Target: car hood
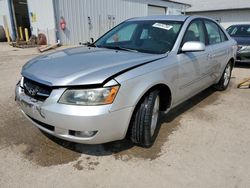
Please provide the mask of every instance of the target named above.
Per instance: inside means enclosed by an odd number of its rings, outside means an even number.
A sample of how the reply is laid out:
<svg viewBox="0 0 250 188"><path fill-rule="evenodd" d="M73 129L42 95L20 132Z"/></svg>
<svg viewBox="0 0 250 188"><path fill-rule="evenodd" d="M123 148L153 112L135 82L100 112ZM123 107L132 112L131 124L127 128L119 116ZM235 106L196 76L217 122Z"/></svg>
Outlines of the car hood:
<svg viewBox="0 0 250 188"><path fill-rule="evenodd" d="M238 45L243 45L247 46L250 45L250 37L233 37L233 39L235 39Z"/></svg>
<svg viewBox="0 0 250 188"><path fill-rule="evenodd" d="M38 57L31 60L25 64L22 70L22 75L27 78L34 80L40 83L52 86L61 86L102 84L105 80L116 74L145 63L146 62L150 62L163 57L167 55L162 55L148 54L144 53L125 51L120 51L108 49L100 48L95 48L79 47L75 48L67 49Z"/></svg>

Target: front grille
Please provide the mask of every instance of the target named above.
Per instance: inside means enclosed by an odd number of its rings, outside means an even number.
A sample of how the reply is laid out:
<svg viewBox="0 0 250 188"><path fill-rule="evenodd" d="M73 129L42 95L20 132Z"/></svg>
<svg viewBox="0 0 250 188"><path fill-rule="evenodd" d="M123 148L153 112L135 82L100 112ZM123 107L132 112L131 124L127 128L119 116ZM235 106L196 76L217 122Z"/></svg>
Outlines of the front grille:
<svg viewBox="0 0 250 188"><path fill-rule="evenodd" d="M54 131L55 129L55 127L44 123L37 120L29 116L28 116L30 119L42 127L51 131Z"/></svg>
<svg viewBox="0 0 250 188"><path fill-rule="evenodd" d="M24 93L29 96L40 101L42 101L46 100L49 96L52 90L53 89L49 86L33 81L27 78L24 78L23 85Z"/></svg>

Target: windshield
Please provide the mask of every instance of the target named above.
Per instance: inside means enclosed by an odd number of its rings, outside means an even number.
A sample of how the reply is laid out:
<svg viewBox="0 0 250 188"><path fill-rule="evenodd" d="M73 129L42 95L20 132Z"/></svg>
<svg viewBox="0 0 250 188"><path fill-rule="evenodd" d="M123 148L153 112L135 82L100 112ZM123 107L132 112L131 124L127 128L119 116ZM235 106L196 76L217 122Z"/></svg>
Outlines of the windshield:
<svg viewBox="0 0 250 188"><path fill-rule="evenodd" d="M227 29L227 33L228 32L230 36L241 37L250 37L250 25L239 25L237 26L232 26Z"/></svg>
<svg viewBox="0 0 250 188"><path fill-rule="evenodd" d="M182 25L182 22L172 21L127 21L122 23L107 33L95 42L94 45L101 48L108 48L122 50L128 50L141 52L146 53L162 54L171 51L177 38L177 37Z"/></svg>

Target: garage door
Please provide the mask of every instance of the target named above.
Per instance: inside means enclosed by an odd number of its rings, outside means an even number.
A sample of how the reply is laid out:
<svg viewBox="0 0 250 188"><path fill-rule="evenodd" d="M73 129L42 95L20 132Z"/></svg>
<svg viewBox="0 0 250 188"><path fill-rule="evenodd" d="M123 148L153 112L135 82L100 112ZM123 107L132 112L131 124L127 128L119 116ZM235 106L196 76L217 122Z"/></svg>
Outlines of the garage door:
<svg viewBox="0 0 250 188"><path fill-rule="evenodd" d="M166 15L166 8L165 7L161 7L157 6L148 5L148 15Z"/></svg>

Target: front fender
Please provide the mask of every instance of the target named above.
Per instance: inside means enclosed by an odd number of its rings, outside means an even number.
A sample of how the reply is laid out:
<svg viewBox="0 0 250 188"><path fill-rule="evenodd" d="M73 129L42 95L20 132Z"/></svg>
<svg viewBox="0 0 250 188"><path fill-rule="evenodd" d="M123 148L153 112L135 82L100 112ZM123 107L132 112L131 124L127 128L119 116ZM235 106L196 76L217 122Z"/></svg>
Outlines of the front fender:
<svg viewBox="0 0 250 188"><path fill-rule="evenodd" d="M119 82L121 86L114 102L111 107L111 111L115 111L124 108L131 107L135 107L144 94L150 89L156 85L161 84L168 86L171 91L172 95L172 101L174 101L174 97L176 91L174 86L177 84L177 71L176 66L172 66L171 64L166 63L166 59L163 59L159 62L155 62L132 70L126 73L115 78Z"/></svg>

